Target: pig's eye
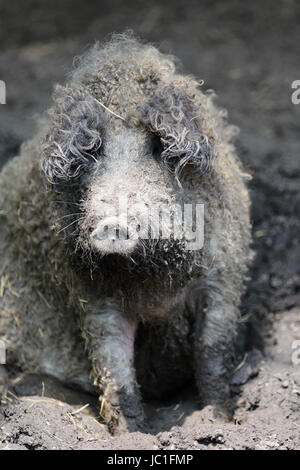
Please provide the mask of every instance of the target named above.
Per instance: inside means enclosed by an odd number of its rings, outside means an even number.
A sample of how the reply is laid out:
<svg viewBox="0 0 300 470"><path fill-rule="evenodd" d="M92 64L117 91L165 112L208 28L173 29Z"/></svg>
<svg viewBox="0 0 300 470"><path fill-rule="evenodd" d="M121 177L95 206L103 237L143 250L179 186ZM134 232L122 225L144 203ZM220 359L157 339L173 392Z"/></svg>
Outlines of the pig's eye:
<svg viewBox="0 0 300 470"><path fill-rule="evenodd" d="M152 154L155 160L157 161L161 161L161 155L163 151L163 148L160 137L158 135L154 135L152 139Z"/></svg>
<svg viewBox="0 0 300 470"><path fill-rule="evenodd" d="M176 155L172 156L172 158L168 158L168 146L164 146L164 142L161 137L161 136L155 134L152 138L152 154L154 158L157 162L162 163L170 170L168 171L174 172L177 164L178 164L178 159Z"/></svg>

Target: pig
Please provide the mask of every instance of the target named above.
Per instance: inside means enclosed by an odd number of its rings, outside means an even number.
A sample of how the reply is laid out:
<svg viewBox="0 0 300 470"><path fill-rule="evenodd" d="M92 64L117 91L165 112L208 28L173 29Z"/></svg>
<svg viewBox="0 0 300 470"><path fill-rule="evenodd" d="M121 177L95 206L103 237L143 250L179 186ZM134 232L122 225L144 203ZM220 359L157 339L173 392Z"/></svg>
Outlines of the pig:
<svg viewBox="0 0 300 470"><path fill-rule="evenodd" d="M22 145L20 154L6 164L0 175L0 247L1 253L0 338L5 341L8 367L17 367L25 372L49 374L71 386L78 386L98 394L100 415L112 433L145 429L146 423L142 397L161 398L195 380L202 410L209 405L218 419L229 419L231 414L229 381L234 365L234 344L240 317L239 306L252 256L247 178L231 141L236 129L227 123L226 113L215 105L213 93L204 93L196 79L177 72L174 59L128 34L113 35L108 42L94 46L76 62L65 86L55 86L52 108L40 118L37 136ZM204 208L195 230L185 224L185 207ZM150 214L162 206L170 210L170 219L160 216L150 225ZM178 212L171 210L175 207L184 210L176 238L172 231ZM198 230L203 236L191 238ZM162 238L162 230L170 235Z"/></svg>

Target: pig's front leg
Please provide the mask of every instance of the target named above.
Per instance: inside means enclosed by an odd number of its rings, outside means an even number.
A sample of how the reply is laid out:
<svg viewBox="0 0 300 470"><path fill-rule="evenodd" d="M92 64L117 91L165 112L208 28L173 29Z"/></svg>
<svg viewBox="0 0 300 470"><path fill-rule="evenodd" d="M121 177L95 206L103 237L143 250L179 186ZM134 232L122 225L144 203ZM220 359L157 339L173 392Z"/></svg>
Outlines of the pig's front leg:
<svg viewBox="0 0 300 470"><path fill-rule="evenodd" d="M104 419L112 433L120 432L126 430L131 432L143 429L145 422L144 411L141 402L141 398L135 375L134 364L134 339L137 326L137 319L127 317L118 309L113 300L108 300L100 307L94 307L86 314L83 327L83 332L87 343L88 353L92 363L92 369L96 384L100 387L101 394L100 399L100 414Z"/></svg>
<svg viewBox="0 0 300 470"><path fill-rule="evenodd" d="M0 365L0 404L6 402L8 388L9 386L9 382L8 375L6 369L4 365Z"/></svg>
<svg viewBox="0 0 300 470"><path fill-rule="evenodd" d="M206 293L206 306L196 309L195 341L194 346L194 356L196 381L199 392L201 407L212 405L213 416L220 419L227 420L231 418L229 380L233 369L234 357L234 348L233 346L238 316L238 310L236 306L228 300L227 296L222 294L222 290L209 289Z"/></svg>

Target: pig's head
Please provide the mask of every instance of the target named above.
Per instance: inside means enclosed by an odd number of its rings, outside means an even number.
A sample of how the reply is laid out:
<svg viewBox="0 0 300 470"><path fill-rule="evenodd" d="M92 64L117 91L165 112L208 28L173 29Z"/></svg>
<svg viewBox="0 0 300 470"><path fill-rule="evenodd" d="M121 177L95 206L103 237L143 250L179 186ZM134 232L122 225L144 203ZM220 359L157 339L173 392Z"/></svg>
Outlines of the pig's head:
<svg viewBox="0 0 300 470"><path fill-rule="evenodd" d="M56 104L51 113L52 127L43 146L42 166L44 175L54 190L60 214L56 222L59 230L71 241L76 250L80 249L91 256L122 255L134 261L134 254L142 252L146 255L158 248L165 252L168 245L175 243L178 249L180 242L172 240L159 241L161 230L157 226L161 220L151 216L160 205L166 207L183 202L187 188L191 183L191 179L197 179L208 170L213 154L212 138L208 137L201 128L201 110L194 104L193 96L189 96L179 87L171 85L157 86L152 95L139 104L129 106L133 115L123 118L105 108L102 103L83 87L71 88L58 87L55 97Z"/></svg>

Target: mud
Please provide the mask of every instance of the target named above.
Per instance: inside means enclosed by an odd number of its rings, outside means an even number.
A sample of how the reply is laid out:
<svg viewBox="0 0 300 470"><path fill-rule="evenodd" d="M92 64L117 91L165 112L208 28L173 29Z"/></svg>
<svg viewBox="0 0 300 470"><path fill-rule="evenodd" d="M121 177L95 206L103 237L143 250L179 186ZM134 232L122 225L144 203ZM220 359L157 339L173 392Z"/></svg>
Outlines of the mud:
<svg viewBox="0 0 300 470"><path fill-rule="evenodd" d="M254 244L257 255L251 273L251 279L242 307L245 321L241 326L238 346L241 368L232 376L232 401L236 411L233 422L225 424L215 422L209 409L200 410L193 386L164 402L145 402L149 423L148 434L134 433L112 438L98 419L98 404L94 397L71 390L47 377L23 377L19 371L10 371L11 387L10 401L0 407L0 449L271 449L300 449L300 365L292 345L300 336L300 169L299 161L300 141L300 107L291 103L291 83L299 78L300 6L295 0L277 1L275 9L272 0L245 2L236 0L218 1L161 2L157 0L124 2L120 0L75 2L45 2L37 6L35 2L27 1L26 22L17 0L0 1L0 78L7 84L7 105L0 105L0 165L17 153L21 142L35 134L35 116L48 107L53 83L63 81L75 55L82 53L96 39L102 40L108 33L131 28L143 38L178 56L184 70L205 81L204 88L216 90L219 103L228 109L231 122L240 128L237 145L246 170L252 174L251 189ZM88 403L87 409L77 411Z"/></svg>

